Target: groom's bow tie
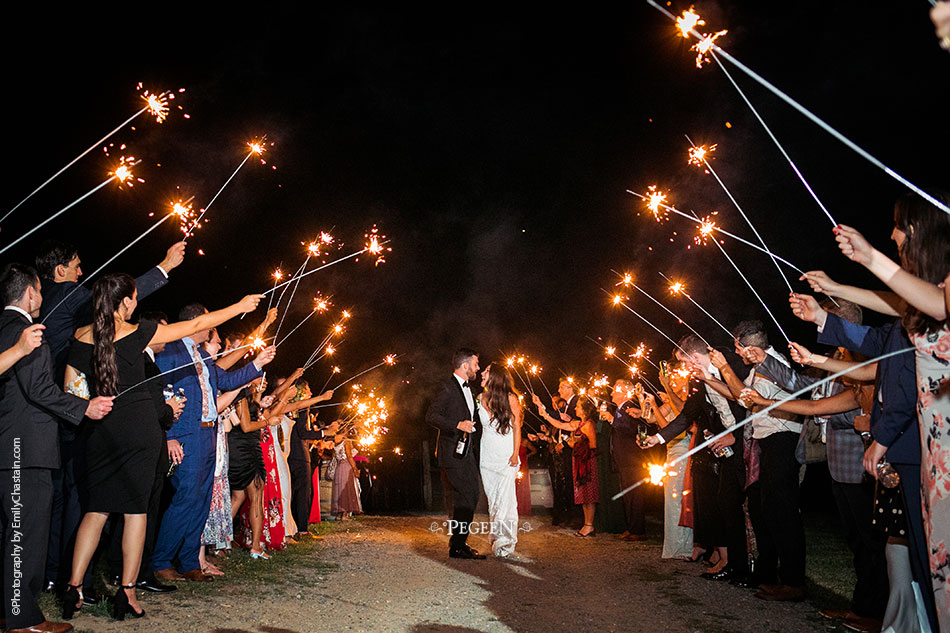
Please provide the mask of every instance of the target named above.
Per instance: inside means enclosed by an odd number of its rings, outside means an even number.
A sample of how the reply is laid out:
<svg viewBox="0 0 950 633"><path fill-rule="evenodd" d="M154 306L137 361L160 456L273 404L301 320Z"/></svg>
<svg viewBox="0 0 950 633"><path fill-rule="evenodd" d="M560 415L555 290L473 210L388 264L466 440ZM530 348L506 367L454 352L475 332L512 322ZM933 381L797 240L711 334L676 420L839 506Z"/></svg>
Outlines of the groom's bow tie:
<svg viewBox="0 0 950 633"><path fill-rule="evenodd" d="M462 384L462 388L465 389L470 389L470 386L468 382L463 382Z"/></svg>

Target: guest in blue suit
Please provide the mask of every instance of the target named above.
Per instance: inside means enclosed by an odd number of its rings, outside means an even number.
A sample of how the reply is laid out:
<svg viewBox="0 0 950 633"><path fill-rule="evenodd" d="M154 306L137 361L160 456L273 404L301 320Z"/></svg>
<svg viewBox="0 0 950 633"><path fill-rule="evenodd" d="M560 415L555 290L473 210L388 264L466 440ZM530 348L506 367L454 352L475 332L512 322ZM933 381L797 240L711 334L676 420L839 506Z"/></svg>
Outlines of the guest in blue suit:
<svg viewBox="0 0 950 633"><path fill-rule="evenodd" d="M179 463L171 479L174 493L171 503L162 520L151 566L160 580L172 581L181 580L207 581L212 579L201 571L199 560L202 533L210 509L216 448L216 431L214 427L217 417L216 392L236 390L262 375L261 369L275 357L275 347L265 348L251 363L231 372L219 369L200 345L209 338L209 329L166 345L164 352L156 355L156 363L163 372L180 367L166 376L166 383L173 384L175 390L182 389L187 400L179 419L168 433L169 457ZM182 320L189 320L208 311L200 304L191 304L184 307L179 315ZM181 574L172 566L177 555Z"/></svg>

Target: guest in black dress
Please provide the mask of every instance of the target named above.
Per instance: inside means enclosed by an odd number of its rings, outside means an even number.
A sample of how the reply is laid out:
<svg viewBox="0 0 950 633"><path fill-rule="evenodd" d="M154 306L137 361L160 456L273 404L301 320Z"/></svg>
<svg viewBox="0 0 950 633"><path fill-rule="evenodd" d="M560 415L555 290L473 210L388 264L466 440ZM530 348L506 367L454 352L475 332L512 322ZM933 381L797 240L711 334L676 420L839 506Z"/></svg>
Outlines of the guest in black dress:
<svg viewBox="0 0 950 633"><path fill-rule="evenodd" d="M94 323L78 330L71 345L65 383L70 386L85 379L91 394L117 396L111 413L101 421L86 427L85 513L77 535L70 580L64 599L64 618L70 618L82 603L80 588L83 576L97 546L104 525L110 513L124 514L122 584L113 601L113 618L122 619L128 612L137 617L144 615L137 602L134 591L145 539L148 507L161 448L162 432L148 382L141 385L146 377L144 350L150 344L167 343L209 328L256 307L261 295L248 296L240 302L222 310L204 314L192 320L169 325L144 321L137 326L128 322L138 302L134 279L127 274L109 274L98 280L93 287Z"/></svg>

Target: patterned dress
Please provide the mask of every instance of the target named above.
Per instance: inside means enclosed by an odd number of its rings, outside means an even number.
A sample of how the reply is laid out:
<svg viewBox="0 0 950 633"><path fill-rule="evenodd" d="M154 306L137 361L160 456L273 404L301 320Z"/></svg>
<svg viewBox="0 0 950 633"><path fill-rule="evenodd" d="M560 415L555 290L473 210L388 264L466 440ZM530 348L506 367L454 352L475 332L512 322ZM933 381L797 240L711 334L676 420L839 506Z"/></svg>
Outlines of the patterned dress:
<svg viewBox="0 0 950 633"><path fill-rule="evenodd" d="M929 545L930 568L940 628L950 632L950 544L950 427L950 330L945 323L942 328L934 332L911 336L917 350L917 407L921 439L921 475L923 519Z"/></svg>
<svg viewBox="0 0 950 633"><path fill-rule="evenodd" d="M216 454L211 508L205 526L202 538L202 543L216 549L229 549L234 536L231 514L232 510L228 472L229 459L228 446L228 436L225 426L229 419L231 423L236 422L236 415L232 406L227 408L219 415L217 423Z"/></svg>

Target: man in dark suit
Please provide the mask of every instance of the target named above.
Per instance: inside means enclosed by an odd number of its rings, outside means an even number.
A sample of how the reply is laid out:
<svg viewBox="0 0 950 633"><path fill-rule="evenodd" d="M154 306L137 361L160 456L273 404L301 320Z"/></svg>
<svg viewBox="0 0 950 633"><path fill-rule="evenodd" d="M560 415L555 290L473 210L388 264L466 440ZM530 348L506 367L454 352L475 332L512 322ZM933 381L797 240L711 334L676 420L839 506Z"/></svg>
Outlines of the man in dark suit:
<svg viewBox="0 0 950 633"><path fill-rule="evenodd" d="M612 461L620 475L621 488L625 490L644 476L644 453L638 448L637 437L640 430L648 431L649 426L647 421L641 418L641 411L631 399L634 395L635 387L631 380L619 379L614 383L611 398L616 407L613 412L603 411L600 418L611 423L609 448ZM623 497L626 531L619 536L625 540L637 541L645 538L644 496L645 490L642 486L633 489Z"/></svg>
<svg viewBox="0 0 950 633"><path fill-rule="evenodd" d="M40 310L40 319L46 326L45 334L53 361L55 383L63 385L69 342L77 328L92 322L92 292L89 287L79 285L82 274L81 261L76 247L56 240L48 240L42 244L34 260L44 288L44 301ZM59 434L62 467L53 472L54 487L49 549L46 567L46 589L51 590L58 584L64 583L69 575L75 538L82 516L78 487L82 470L84 447L79 430L68 424L61 424ZM169 248L164 260L135 279L139 302L168 283L168 274L183 262L185 243L180 241ZM85 604L96 603L92 586L92 564L84 577L83 594Z"/></svg>
<svg viewBox="0 0 950 633"><path fill-rule="evenodd" d="M0 514L3 543L3 579L2 594L6 625L12 631L62 632L72 629L71 624L47 622L35 599L43 587L43 576L49 532L52 491L52 471L60 466L57 417L78 425L84 416L100 420L112 408L112 398L98 397L88 401L63 392L61 384L54 383L52 362L48 346L44 344L20 361L0 379L0 496L3 505ZM0 349L10 348L39 314L43 299L39 277L31 267L19 264L9 264L0 275L0 291L5 307L0 318Z"/></svg>
<svg viewBox="0 0 950 633"><path fill-rule="evenodd" d="M274 346L263 349L251 363L231 372L220 369L201 345L210 337L210 330L206 330L166 345L163 352L156 355L156 364L162 372L178 368L165 378L175 390L184 389L186 404L178 420L168 433L169 457L180 464L170 480L175 493L161 523L152 559L152 566L158 579L164 581L188 580L208 582L212 578L201 571L199 560L202 533L210 510L216 450L216 392L237 389L261 376L261 368L275 358ZM190 320L208 311L200 304L191 304L184 307L178 316L182 320ZM181 574L172 567L176 555L180 563ZM187 444L187 454L182 448Z"/></svg>
<svg viewBox="0 0 950 633"><path fill-rule="evenodd" d="M577 519L580 506L574 504L572 450L567 441L569 433L553 427L547 427L550 429L548 446L549 468L552 492L552 526L562 525L569 526ZM548 414L558 421L567 423L579 419L576 412L578 396L570 379L562 376L558 385L558 394L565 404L548 410L536 394L531 397L541 416L544 420Z"/></svg>
<svg viewBox="0 0 950 633"><path fill-rule="evenodd" d="M454 374L444 382L440 391L428 409L426 416L426 422L439 430L437 453L439 466L443 468L452 488L454 506L449 531L451 535L449 555L456 558L481 559L486 557L466 545L469 529L479 497L479 448L481 425L476 407L476 402L470 382L477 376L479 369L478 353L470 349L462 348L453 357Z"/></svg>

